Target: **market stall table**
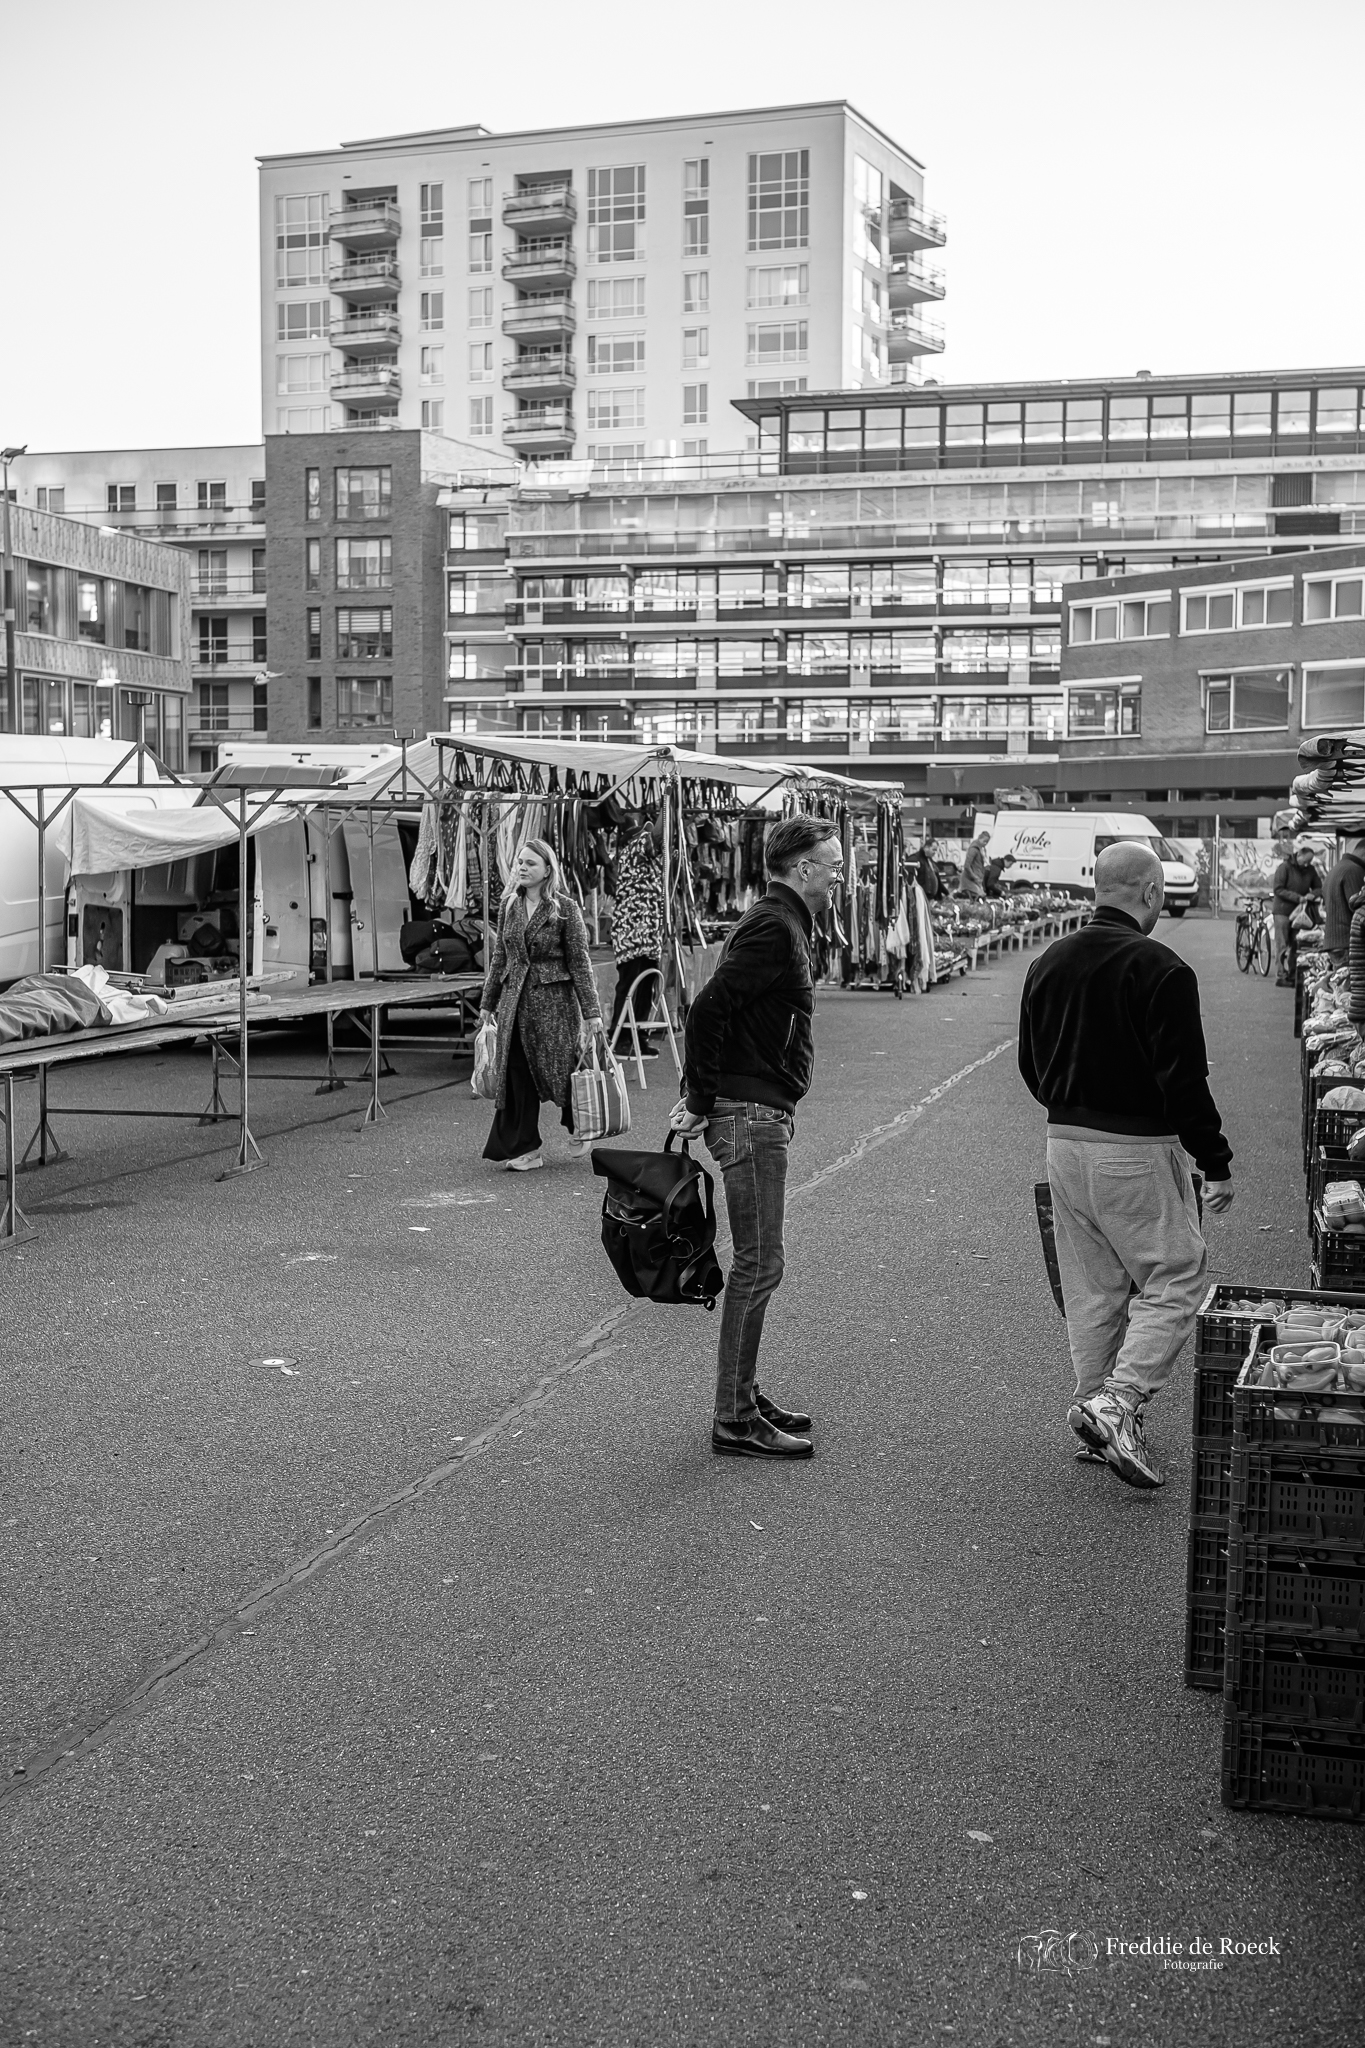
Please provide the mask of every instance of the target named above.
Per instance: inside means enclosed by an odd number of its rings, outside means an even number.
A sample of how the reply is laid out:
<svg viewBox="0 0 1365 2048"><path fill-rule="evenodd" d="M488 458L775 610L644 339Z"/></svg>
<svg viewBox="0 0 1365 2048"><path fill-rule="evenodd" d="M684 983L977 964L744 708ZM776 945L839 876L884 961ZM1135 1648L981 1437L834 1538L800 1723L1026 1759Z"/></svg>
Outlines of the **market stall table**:
<svg viewBox="0 0 1365 2048"><path fill-rule="evenodd" d="M242 1012L235 1006L218 1014L201 1012L178 1022L172 1014L150 1017L143 1023L92 1029L20 1041L0 1050L0 1087L3 1091L4 1149L4 1204L0 1214L0 1247L31 1230L18 1205L14 1098L16 1081L35 1081L39 1087L38 1166L61 1154L49 1127L52 1115L146 1116L212 1122L234 1120L220 1093L220 1065L224 1039L239 1039L238 1073L242 1086L238 1159L220 1179L264 1163L250 1131L248 1108L252 1026L296 1023L309 1018L368 1012L370 1098L363 1121L369 1125L385 1115L380 1096L385 1012L400 1007L409 1011L458 1005L463 1018L468 1005L477 1006L484 979L478 974L394 980L326 983L285 994L249 996L245 1013L248 1044L242 1046ZM211 1095L204 1111L74 1105L51 1108L47 1098L48 1077L52 1069L115 1054L142 1052L207 1039L211 1061ZM344 1085L334 1069L329 1043L328 1071L318 1092ZM317 1076L256 1074L256 1079L301 1080Z"/></svg>

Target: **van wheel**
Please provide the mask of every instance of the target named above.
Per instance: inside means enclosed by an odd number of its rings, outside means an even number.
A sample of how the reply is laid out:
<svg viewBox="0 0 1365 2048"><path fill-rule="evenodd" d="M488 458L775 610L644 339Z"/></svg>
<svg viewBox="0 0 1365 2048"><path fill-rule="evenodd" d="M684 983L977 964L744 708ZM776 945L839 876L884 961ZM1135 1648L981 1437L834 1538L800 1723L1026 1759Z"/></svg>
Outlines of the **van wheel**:
<svg viewBox="0 0 1365 2048"><path fill-rule="evenodd" d="M1184 916L1188 906L1184 905L1166 905L1167 911L1172 918L1179 918Z"/></svg>

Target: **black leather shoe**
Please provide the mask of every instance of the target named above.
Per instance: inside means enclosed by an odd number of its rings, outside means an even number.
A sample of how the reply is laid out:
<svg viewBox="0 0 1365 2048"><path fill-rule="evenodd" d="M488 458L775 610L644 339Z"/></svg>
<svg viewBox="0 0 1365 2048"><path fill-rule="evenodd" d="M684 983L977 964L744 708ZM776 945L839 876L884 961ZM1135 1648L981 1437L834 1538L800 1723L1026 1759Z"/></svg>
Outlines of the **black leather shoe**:
<svg viewBox="0 0 1365 2048"><path fill-rule="evenodd" d="M812 1431L812 1419L809 1415L799 1412L786 1411L770 1401L760 1393L756 1392L755 1397L756 1405L761 1416L776 1429L787 1434L809 1436Z"/></svg>
<svg viewBox="0 0 1365 2048"><path fill-rule="evenodd" d="M808 1438L786 1433L774 1427L760 1415L744 1425L738 1427L713 1420L711 1445L714 1455L779 1459L802 1459L811 1457L813 1446Z"/></svg>

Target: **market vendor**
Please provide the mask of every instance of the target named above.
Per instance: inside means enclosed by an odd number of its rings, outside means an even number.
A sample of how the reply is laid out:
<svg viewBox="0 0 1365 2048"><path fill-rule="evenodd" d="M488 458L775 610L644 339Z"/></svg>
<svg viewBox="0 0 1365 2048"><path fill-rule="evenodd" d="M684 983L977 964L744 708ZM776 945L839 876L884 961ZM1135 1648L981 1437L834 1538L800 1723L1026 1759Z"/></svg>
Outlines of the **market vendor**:
<svg viewBox="0 0 1365 2048"><path fill-rule="evenodd" d="M1292 920L1310 898L1321 897L1323 889L1322 879L1314 861L1312 842L1303 836L1294 840L1289 857L1276 868L1272 881L1277 977L1276 986L1293 986L1296 961L1297 933Z"/></svg>
<svg viewBox="0 0 1365 2048"><path fill-rule="evenodd" d="M984 866L984 893L989 898L1000 898L1006 893L1003 884L1005 872L1016 864L1014 855L996 856Z"/></svg>
<svg viewBox="0 0 1365 2048"><path fill-rule="evenodd" d="M956 892L960 896L979 898L985 895L985 849L989 841L989 831L983 829L970 842L965 854L961 873Z"/></svg>
<svg viewBox="0 0 1365 2048"><path fill-rule="evenodd" d="M1347 841L1340 856L1327 875L1323 890L1324 906L1323 948L1337 967L1347 964L1352 915L1352 901L1365 885L1365 838L1354 838Z"/></svg>

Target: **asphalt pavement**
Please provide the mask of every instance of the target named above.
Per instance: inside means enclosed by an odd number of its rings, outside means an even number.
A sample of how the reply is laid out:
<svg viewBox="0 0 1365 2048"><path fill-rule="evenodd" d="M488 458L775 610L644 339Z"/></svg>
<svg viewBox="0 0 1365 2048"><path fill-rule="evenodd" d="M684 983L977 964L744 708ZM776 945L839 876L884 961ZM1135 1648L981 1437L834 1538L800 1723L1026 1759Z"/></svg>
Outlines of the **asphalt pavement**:
<svg viewBox="0 0 1365 2048"><path fill-rule="evenodd" d="M764 1388L815 1413L815 1460L789 1470L712 1458L707 1437L716 1319L630 1303L597 1243L601 1183L552 1136L543 1173L507 1176L479 1159L489 1113L445 1051L403 1050L379 1128L363 1128L364 1093L261 1086L261 1173L220 1183L228 1136L185 1124L58 1119L70 1158L22 1182L38 1235L0 1257L0 1359L4 1366L0 1766L0 2041L54 2048L589 2048L655 2044L1026 2044L1038 2048L1358 2043L1363 2003L1360 1829L1223 1809L1219 1795L1221 1702L1181 1683L1191 1373L1184 1359L1151 1425L1170 1483L1147 1496L1072 1458L1064 1329L1045 1284L1030 1190L1043 1168L1043 1122L1015 1071L1013 1037L1026 953L919 997L822 992L815 1087L797 1122L784 1285L767 1319ZM1215 1090L1236 1152L1234 1211L1208 1222L1213 1278L1307 1283L1291 997L1234 969L1230 923L1188 918L1157 933L1200 970ZM203 1060L173 1052L54 1082L56 1101L197 1103ZM672 1098L665 1060L632 1095L636 1141L659 1142ZM1114 1944L1210 1943L1199 1973ZM275 1054L277 1072L310 1072L315 1050Z"/></svg>

